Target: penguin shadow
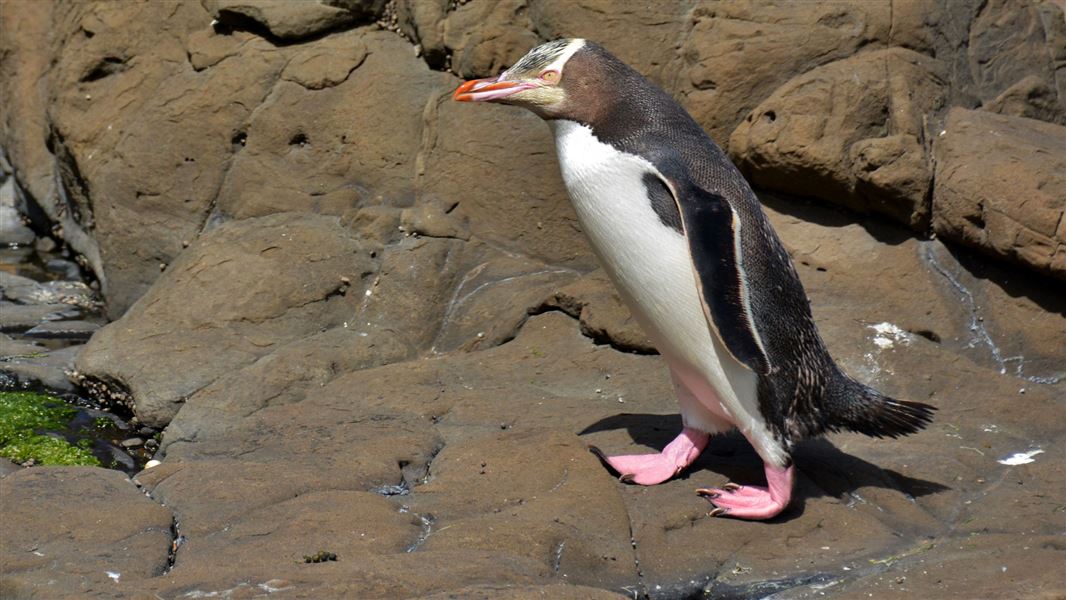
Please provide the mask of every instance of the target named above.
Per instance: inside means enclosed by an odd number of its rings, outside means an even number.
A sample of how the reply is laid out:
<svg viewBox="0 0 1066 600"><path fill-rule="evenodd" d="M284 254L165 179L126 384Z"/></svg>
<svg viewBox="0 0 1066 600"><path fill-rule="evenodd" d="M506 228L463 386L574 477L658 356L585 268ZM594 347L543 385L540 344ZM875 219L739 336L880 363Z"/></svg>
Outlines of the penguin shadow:
<svg viewBox="0 0 1066 600"><path fill-rule="evenodd" d="M820 438L799 443L791 454L798 471L791 506L770 522L784 522L802 516L807 498L833 497L848 504L865 501L854 492L859 488L874 487L896 491L909 500L949 490L949 486L936 482L910 477L842 452L827 440ZM687 480L693 472L707 470L723 475L730 481L742 484L766 485L763 462L746 439L736 431L712 436L704 451L694 463L674 479ZM666 415L622 413L595 421L577 434L584 435L598 432L625 429L634 443L651 448L645 452L661 451L683 428L680 415ZM641 453L646 451L612 449L617 453Z"/></svg>

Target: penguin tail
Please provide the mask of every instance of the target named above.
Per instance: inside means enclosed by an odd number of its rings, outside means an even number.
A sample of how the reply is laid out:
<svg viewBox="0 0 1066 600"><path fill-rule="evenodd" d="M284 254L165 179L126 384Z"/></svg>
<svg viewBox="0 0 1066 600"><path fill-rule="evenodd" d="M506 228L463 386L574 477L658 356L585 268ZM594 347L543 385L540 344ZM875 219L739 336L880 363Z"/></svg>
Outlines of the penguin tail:
<svg viewBox="0 0 1066 600"><path fill-rule="evenodd" d="M923 403L897 400L889 397L870 387L856 381L841 372L836 385L830 394L829 400L833 429L844 429L879 438L886 437L895 438L917 432L931 423L936 407Z"/></svg>

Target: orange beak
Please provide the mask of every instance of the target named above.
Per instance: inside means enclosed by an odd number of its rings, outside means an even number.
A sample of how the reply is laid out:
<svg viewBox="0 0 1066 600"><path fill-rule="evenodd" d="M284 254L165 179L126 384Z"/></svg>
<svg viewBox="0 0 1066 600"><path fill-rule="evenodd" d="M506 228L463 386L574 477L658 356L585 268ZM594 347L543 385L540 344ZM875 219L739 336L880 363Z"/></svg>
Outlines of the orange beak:
<svg viewBox="0 0 1066 600"><path fill-rule="evenodd" d="M492 78L471 80L465 82L456 89L453 95L454 101L467 102L495 101L507 97L523 90L533 88L535 84L519 81L501 81L497 78Z"/></svg>

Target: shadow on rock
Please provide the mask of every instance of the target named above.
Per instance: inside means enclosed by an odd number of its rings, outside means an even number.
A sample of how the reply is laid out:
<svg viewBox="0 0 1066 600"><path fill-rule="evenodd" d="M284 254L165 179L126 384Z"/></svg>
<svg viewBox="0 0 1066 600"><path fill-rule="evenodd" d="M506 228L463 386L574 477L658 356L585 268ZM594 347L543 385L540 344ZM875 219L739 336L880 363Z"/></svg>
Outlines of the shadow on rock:
<svg viewBox="0 0 1066 600"><path fill-rule="evenodd" d="M801 476L797 479L792 506L780 517L771 521L786 521L802 516L805 500L809 498L832 497L841 499L849 505L867 502L855 490L871 487L898 491L912 501L916 498L949 490L948 485L907 476L878 466L842 451L825 439L815 439L798 444L793 455ZM701 456L678 479L688 479L689 474L706 469L723 475L733 482L761 483L764 477L762 461L747 441L736 430L725 434L713 436ZM666 446L682 428L680 415L622 413L601 419L582 430L579 435L611 430L626 429L634 443L659 450Z"/></svg>

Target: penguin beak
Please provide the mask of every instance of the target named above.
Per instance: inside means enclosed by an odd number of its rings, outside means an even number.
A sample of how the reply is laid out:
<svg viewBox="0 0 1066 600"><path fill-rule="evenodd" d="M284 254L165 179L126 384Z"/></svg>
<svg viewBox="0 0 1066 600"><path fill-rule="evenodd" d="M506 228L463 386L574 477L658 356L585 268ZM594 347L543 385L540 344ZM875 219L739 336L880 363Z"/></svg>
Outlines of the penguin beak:
<svg viewBox="0 0 1066 600"><path fill-rule="evenodd" d="M527 89L536 88L536 84L520 81L501 80L502 75L498 77L466 81L455 90L453 97L454 101L467 102L474 102L497 101Z"/></svg>

